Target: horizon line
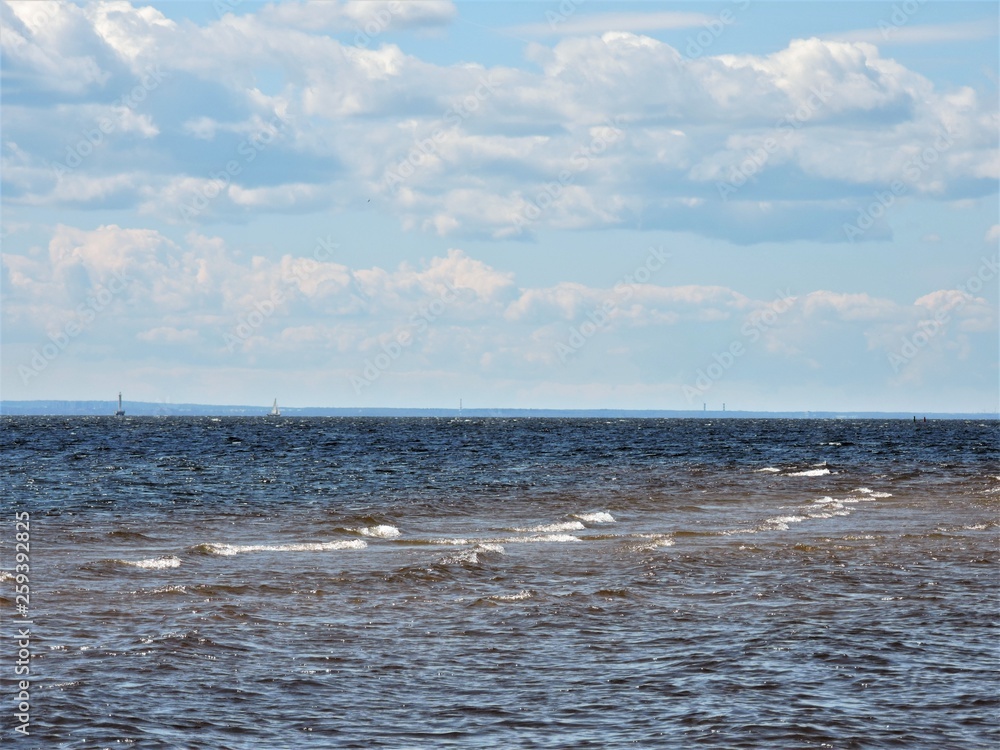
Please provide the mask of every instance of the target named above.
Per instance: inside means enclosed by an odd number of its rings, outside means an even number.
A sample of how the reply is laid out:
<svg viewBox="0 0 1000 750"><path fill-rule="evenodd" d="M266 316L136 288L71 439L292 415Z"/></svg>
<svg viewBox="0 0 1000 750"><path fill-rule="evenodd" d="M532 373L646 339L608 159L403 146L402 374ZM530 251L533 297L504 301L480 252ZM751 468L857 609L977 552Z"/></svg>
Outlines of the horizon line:
<svg viewBox="0 0 1000 750"><path fill-rule="evenodd" d="M906 419L927 417L936 418L975 418L1000 419L1000 411L949 411L833 409L697 409L613 407L491 407L379 406L313 406L297 407L280 407L282 417L331 416L463 416L476 417L529 416L565 416L674 417L767 416L800 418L871 417ZM268 416L271 406L251 404L208 404L188 402L172 403L141 401L124 401L126 416ZM42 399L17 401L0 399L0 416L105 416L113 416L117 400L72 400ZM140 412L128 414L130 408Z"/></svg>

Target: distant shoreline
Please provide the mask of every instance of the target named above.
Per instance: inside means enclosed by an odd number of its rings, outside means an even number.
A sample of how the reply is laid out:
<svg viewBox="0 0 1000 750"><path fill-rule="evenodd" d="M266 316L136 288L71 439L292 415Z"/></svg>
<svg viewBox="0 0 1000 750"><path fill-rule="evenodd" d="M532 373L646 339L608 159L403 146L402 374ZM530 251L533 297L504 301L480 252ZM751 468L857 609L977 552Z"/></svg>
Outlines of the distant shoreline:
<svg viewBox="0 0 1000 750"><path fill-rule="evenodd" d="M281 407L281 419L299 417L358 417L517 418L649 418L653 419L686 418L861 419L924 419L1000 419L999 413L883 412L849 411L788 411L776 412L762 411L587 409L444 408L320 407ZM270 406L180 404L125 401L124 406L126 417L269 417ZM0 416L113 416L118 404L112 401L51 401L0 401Z"/></svg>

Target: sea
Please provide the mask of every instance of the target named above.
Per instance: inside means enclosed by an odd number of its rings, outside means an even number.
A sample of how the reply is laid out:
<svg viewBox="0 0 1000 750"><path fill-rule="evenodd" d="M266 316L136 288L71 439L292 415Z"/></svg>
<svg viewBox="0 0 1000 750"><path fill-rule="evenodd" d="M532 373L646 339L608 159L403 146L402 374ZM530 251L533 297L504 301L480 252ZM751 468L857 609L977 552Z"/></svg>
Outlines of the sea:
<svg viewBox="0 0 1000 750"><path fill-rule="evenodd" d="M0 744L14 748L796 748L1000 748L1000 422L985 420L722 419L9 417L0 418L3 493L0 505Z"/></svg>

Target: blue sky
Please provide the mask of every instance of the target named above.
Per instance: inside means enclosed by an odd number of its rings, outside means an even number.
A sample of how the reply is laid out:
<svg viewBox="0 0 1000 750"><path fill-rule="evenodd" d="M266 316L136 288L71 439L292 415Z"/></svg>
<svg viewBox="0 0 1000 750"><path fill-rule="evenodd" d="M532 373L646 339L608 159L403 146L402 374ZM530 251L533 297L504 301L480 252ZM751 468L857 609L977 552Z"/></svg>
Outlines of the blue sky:
<svg viewBox="0 0 1000 750"><path fill-rule="evenodd" d="M798 410L996 411L998 407L998 9L989 2L728 2L709 3L287 2L2 3L2 396L6 399L110 399L120 390L133 400L301 406L429 406L591 408Z"/></svg>

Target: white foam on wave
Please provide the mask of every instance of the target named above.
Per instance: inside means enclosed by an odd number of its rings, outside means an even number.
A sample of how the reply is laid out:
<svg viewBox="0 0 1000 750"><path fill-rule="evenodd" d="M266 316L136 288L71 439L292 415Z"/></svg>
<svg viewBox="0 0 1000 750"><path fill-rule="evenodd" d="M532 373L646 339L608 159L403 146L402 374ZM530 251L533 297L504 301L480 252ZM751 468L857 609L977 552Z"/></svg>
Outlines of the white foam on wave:
<svg viewBox="0 0 1000 750"><path fill-rule="evenodd" d="M815 518L830 517L826 515L816 514L809 514L805 515L785 515L769 518L751 527L747 527L725 530L718 533L723 536L729 536L745 534L752 534L764 532L783 531L789 531L789 524L798 523Z"/></svg>
<svg viewBox="0 0 1000 750"><path fill-rule="evenodd" d="M785 531L789 530L789 526L787 522L781 520L777 519L768 519L758 526L757 526L752 529L753 532L770 531Z"/></svg>
<svg viewBox="0 0 1000 750"><path fill-rule="evenodd" d="M537 542L577 542L581 541L579 537L568 534L551 533L549 534L543 534L535 536L513 538L502 540L508 543Z"/></svg>
<svg viewBox="0 0 1000 750"><path fill-rule="evenodd" d="M0 571L0 582L10 580L15 580L15 575L7 571Z"/></svg>
<svg viewBox="0 0 1000 750"><path fill-rule="evenodd" d="M598 511L587 513L577 513L571 514L571 517L576 518L585 523L594 524L616 523L616 520L609 511Z"/></svg>
<svg viewBox="0 0 1000 750"><path fill-rule="evenodd" d="M518 601L522 601L531 598L533 595L531 591L523 590L515 594L497 595L486 596L486 599L493 601L503 601L507 602Z"/></svg>
<svg viewBox="0 0 1000 750"><path fill-rule="evenodd" d="M770 467L764 467L759 469L754 470L754 473L778 473L782 470L780 468Z"/></svg>
<svg viewBox="0 0 1000 750"><path fill-rule="evenodd" d="M583 541L578 537L570 534L551 533L528 536L493 538L484 540L457 538L446 538L431 540L433 544L461 546L471 544L487 547L494 545L545 542L576 542Z"/></svg>
<svg viewBox="0 0 1000 750"><path fill-rule="evenodd" d="M395 526L387 524L379 524L374 526L357 528L351 530L364 536L376 538L395 538L401 535L400 530Z"/></svg>
<svg viewBox="0 0 1000 750"><path fill-rule="evenodd" d="M549 524L545 524L524 528L513 528L512 531L521 532L536 532L549 533L566 531L583 530L586 528L580 521L572 521Z"/></svg>
<svg viewBox="0 0 1000 750"><path fill-rule="evenodd" d="M126 565L144 569L160 569L175 568L181 566L181 560L175 556L164 556L166 557L141 559L135 561L121 560L116 562Z"/></svg>
<svg viewBox="0 0 1000 750"><path fill-rule="evenodd" d="M843 502L827 495L823 497L814 501L814 505L818 505L822 508L808 514L810 518L821 519L825 519L840 516L845 516L850 515L850 510L845 509Z"/></svg>
<svg viewBox="0 0 1000 750"><path fill-rule="evenodd" d="M761 523L749 530L754 533L773 531L789 531L789 524L802 522L808 518L808 516L790 515L785 515L766 519Z"/></svg>
<svg viewBox="0 0 1000 750"><path fill-rule="evenodd" d="M884 498L893 497L892 493L882 492L878 492L874 491L866 487L862 487L857 489L853 491L866 495L867 495L873 498Z"/></svg>
<svg viewBox="0 0 1000 750"><path fill-rule="evenodd" d="M467 564L479 564L479 556L476 550L470 549L460 551L441 560L440 564L444 565Z"/></svg>
<svg viewBox="0 0 1000 750"><path fill-rule="evenodd" d="M462 550L441 560L441 564L449 565L452 564L477 564L481 562L481 556L486 555L505 555L505 550L502 545L493 543L482 543L473 545L470 549Z"/></svg>
<svg viewBox="0 0 1000 750"><path fill-rule="evenodd" d="M231 556L244 553L261 552L285 552L318 551L355 549L363 549L367 547L367 543L362 540L347 540L341 541L314 543L302 543L275 545L240 545L218 544L205 544L200 547L210 554L224 556Z"/></svg>
<svg viewBox="0 0 1000 750"><path fill-rule="evenodd" d="M637 538L647 539L650 541L634 545L633 549L637 551L652 551L659 548L674 546L675 543L670 534L653 533L651 534L637 534Z"/></svg>
<svg viewBox="0 0 1000 750"><path fill-rule="evenodd" d="M831 473L830 468L819 468L815 469L811 469L797 472L791 472L785 475L787 476L806 477L813 477L827 475Z"/></svg>
<svg viewBox="0 0 1000 750"><path fill-rule="evenodd" d="M826 519L836 517L841 517L850 515L850 511L846 509L836 509L838 510L833 510L810 514L810 518L821 519Z"/></svg>

